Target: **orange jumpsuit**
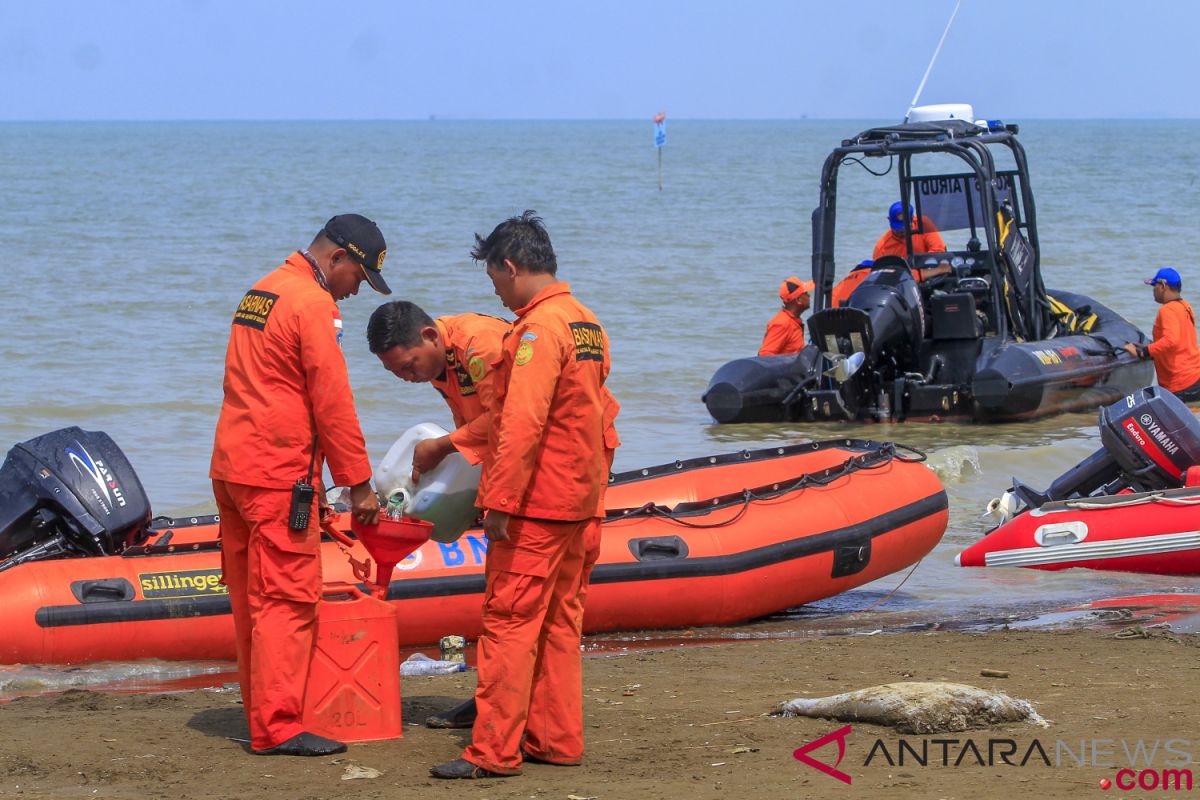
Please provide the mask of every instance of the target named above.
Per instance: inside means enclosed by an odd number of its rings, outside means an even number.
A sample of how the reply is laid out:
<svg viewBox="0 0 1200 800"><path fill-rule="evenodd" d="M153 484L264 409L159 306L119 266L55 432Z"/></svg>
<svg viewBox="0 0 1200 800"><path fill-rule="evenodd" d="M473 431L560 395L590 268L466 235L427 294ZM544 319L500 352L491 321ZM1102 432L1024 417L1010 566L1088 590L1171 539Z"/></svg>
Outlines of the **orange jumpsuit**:
<svg viewBox="0 0 1200 800"><path fill-rule="evenodd" d="M1178 299L1162 304L1157 314L1152 333L1153 340L1147 349L1154 362L1159 384L1168 391L1179 392L1192 386L1200 380L1200 346L1197 342L1197 333L1194 310L1186 300Z"/></svg>
<svg viewBox="0 0 1200 800"><path fill-rule="evenodd" d="M508 541L490 543L485 569L486 587L478 661L477 716L472 741L461 757L492 772L515 775L522 766L521 750L546 761L562 764L580 763L584 752L580 644L586 587L599 550L605 491L614 449L619 443L613 423L619 407L604 383L610 368L608 337L592 313L571 295L568 284L559 282L542 289L519 313L496 370L488 453L485 459L478 499L484 508L511 513Z"/></svg>
<svg viewBox="0 0 1200 800"><path fill-rule="evenodd" d="M831 294L831 307L835 308L845 305L855 290L871 273L871 268L867 267L853 270L843 279L833 287ZM909 270L916 282L920 283L925 279L922 270L913 268ZM903 250L903 243L901 239L901 250ZM933 253L942 251L929 251Z"/></svg>
<svg viewBox="0 0 1200 800"><path fill-rule="evenodd" d="M322 585L318 515L312 508L308 530L297 532L287 527L292 485L309 472L315 434L318 442L312 481L319 484L323 461L327 459L335 484L356 485L369 479L372 472L355 409L340 343L342 323L334 298L317 282L309 262L297 251L245 295L235 313L226 358L223 405L217 426L210 471L221 520L223 582L228 586L234 619L240 680L253 750L269 749L302 732L303 697L314 644L315 623Z"/></svg>
<svg viewBox="0 0 1200 800"><path fill-rule="evenodd" d="M913 253L946 252L946 246L939 232L931 221L922 217L916 217L912 235L912 243ZM877 261L884 256L891 255L907 258L907 251L904 237L897 232L889 229L879 239L875 245L872 258Z"/></svg>
<svg viewBox="0 0 1200 800"><path fill-rule="evenodd" d="M500 360L503 338L513 324L500 318L479 314L468 314L440 317L434 321L445 349L446 366L443 375L431 382L445 400L452 413L455 429L450 436L451 443L472 464L480 464L487 449L489 418L485 412L490 403L493 366Z"/></svg>
<svg viewBox="0 0 1200 800"><path fill-rule="evenodd" d="M844 278L833 287L831 294L831 307L835 308L845 305L851 295L858 286L871 272L870 266L853 270Z"/></svg>
<svg viewBox="0 0 1200 800"><path fill-rule="evenodd" d="M785 309L781 309L769 322L762 343L758 352L758 356L782 355L799 353L805 346L804 327L801 320Z"/></svg>

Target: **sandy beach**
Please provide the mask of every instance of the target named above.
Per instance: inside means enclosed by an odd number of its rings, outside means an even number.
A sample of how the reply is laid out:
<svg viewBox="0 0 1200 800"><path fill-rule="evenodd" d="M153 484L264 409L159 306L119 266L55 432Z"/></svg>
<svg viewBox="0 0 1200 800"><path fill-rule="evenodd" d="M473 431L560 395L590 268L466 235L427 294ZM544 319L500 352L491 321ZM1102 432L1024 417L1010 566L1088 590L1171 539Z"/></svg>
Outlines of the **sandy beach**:
<svg viewBox="0 0 1200 800"><path fill-rule="evenodd" d="M938 632L703 645L585 659L584 683L588 760L578 768L527 765L521 777L445 782L428 777L429 765L456 757L469 732L428 730L419 724L429 712L447 708L472 690L475 675L409 679L403 683L404 738L356 745L341 756L314 759L254 757L244 751L246 731L237 687L162 694L115 694L84 691L20 699L0 707L0 797L255 798L259 800L422 797L523 798L689 798L748 797L765 800L854 795L881 798L1000 798L1016 792L1042 798L1094 797L1105 779L1129 788L1191 775L1171 772L1200 749L1193 723L1200 709L1195 691L1198 637L1130 627L1120 638L1111 631L952 633ZM822 696L907 679L962 682L1031 701L1050 725L1046 729L1023 723L938 735L902 735L890 728L855 722L844 738L845 754L838 764L836 739L808 754L846 774L849 785L793 758L793 750L844 728L847 723L765 715L780 700ZM345 779L360 767L378 771L378 777ZM982 677L981 670L1008 672L1008 678Z"/></svg>

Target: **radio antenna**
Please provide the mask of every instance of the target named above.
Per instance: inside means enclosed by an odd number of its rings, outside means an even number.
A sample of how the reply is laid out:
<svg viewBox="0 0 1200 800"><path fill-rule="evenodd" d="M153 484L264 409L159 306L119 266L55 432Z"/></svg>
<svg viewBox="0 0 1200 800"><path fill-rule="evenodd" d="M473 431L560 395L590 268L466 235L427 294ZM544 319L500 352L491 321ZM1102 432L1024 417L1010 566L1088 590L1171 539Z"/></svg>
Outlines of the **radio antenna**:
<svg viewBox="0 0 1200 800"><path fill-rule="evenodd" d="M913 109L916 105L952 25L961 4L961 0L957 0L955 7L948 21L944 31L939 41L927 68L907 111L904 118L904 122L907 123Z"/></svg>

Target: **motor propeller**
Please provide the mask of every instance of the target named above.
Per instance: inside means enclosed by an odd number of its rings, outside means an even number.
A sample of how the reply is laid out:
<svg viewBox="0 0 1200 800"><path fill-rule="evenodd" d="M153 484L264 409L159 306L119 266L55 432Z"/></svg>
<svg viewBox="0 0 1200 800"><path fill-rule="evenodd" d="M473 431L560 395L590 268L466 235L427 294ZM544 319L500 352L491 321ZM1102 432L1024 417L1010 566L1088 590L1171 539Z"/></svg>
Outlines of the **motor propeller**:
<svg viewBox="0 0 1200 800"><path fill-rule="evenodd" d="M837 353L827 352L822 354L825 359L830 365L822 374L839 383L843 383L859 371L865 362L865 353L857 352L847 356Z"/></svg>

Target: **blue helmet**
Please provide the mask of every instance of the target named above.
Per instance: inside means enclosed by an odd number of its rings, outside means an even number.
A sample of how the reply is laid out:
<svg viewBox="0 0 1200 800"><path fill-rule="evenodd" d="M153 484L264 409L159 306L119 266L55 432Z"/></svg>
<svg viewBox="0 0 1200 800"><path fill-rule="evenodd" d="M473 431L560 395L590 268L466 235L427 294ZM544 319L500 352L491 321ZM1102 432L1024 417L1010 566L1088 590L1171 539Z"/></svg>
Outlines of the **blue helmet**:
<svg viewBox="0 0 1200 800"><path fill-rule="evenodd" d="M900 200L891 205L888 216L891 229L895 231L901 231L905 229L904 206ZM916 216L911 204L908 208L908 219L911 220Z"/></svg>

